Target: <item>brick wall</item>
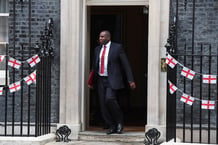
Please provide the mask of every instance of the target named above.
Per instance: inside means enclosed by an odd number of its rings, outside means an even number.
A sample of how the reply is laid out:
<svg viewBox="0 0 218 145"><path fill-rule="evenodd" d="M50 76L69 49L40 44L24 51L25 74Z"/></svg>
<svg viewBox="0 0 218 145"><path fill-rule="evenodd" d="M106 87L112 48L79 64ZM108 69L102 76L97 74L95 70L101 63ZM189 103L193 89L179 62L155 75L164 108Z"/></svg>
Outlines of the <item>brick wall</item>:
<svg viewBox="0 0 218 145"><path fill-rule="evenodd" d="M178 21L178 29L177 54L184 54L184 48L186 43L187 54L192 54L192 38L194 38L194 50L194 54L202 54L208 55L210 44L211 46L212 54L218 54L217 50L218 46L218 16L217 18L218 10L218 1L214 0L196 0L194 31L193 31L193 0L187 0L187 4L185 1L179 1L178 16L177 23ZM193 114L191 114L191 108L189 105L185 105L180 101L181 93L177 93L177 122L181 124L185 116L186 120L186 123L189 124L192 116L193 118L193 123L198 124L201 119L204 123L208 123L208 110L201 110L200 105L201 101L195 101L193 105ZM200 91L202 91L203 99L208 99L209 92L208 90L209 84L203 84L201 89L200 86L201 76L197 75L193 81L184 78L180 74L182 67L177 67L177 86L186 93L195 97L196 98L200 98ZM200 72L200 56L193 56L193 67L192 64L192 57L187 55L186 59L182 56L177 58L182 64L187 63L185 67L192 69L196 72ZM209 58L206 56L203 59L203 63L202 67L203 69L202 74L209 74ZM211 57L212 61L211 62L211 74L217 74L217 57L213 56L215 57ZM211 100L217 100L217 85L211 85L210 93L211 95ZM176 0L172 0L171 7L171 22L176 13ZM212 110L210 114L211 120L211 124L216 125L216 110ZM202 111L202 117L200 120L200 111ZM203 51L201 53L201 43L203 47ZM193 92L190 90L193 86ZM184 111L186 112L184 117L183 112ZM193 33L194 32L194 37L192 37Z"/></svg>
<svg viewBox="0 0 218 145"><path fill-rule="evenodd" d="M29 4L30 0L23 0L23 3L15 0L15 18L13 9L14 5L14 0L9 0L9 9L10 13L9 20L9 55L21 61L21 54L23 53L24 61L37 52L34 51L35 42L40 39L40 31L44 31L45 24L49 18L53 18L54 22L54 51L55 55L52 61L52 87L51 114L51 118L52 122L58 122L59 116L59 84L60 62L60 4L60 0L31 0L31 11L29 12L30 9ZM19 121L21 116L21 104L23 104L23 118L26 122L28 118L28 89L27 85L24 85L24 94L22 103L21 101L21 94L19 91L14 94L14 98L11 93L8 98L8 120L12 120L13 102L14 100L15 109L14 117L15 121ZM36 101L35 94L35 85L31 85L30 106L30 120L35 122L35 105ZM10 83L18 81L22 79L20 70L14 70L10 68ZM24 76L28 75L30 72L34 71L34 67L29 70L28 64L24 64ZM4 98L0 96L0 99L2 110L4 110ZM21 43L25 47L23 52L21 51ZM31 14L31 20L29 23L29 14ZM4 121L4 115L0 119Z"/></svg>

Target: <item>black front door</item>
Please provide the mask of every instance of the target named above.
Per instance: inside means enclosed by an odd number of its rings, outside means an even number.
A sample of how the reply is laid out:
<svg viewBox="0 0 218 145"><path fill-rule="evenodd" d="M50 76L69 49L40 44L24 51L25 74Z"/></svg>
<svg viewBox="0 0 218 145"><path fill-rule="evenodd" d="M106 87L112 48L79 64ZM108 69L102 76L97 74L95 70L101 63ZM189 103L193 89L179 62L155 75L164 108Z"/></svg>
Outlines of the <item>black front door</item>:
<svg viewBox="0 0 218 145"><path fill-rule="evenodd" d="M148 19L148 14L143 14L143 7L136 6L138 7L91 7L91 31L90 38L91 49L90 53L91 57L90 63L92 61L94 49L98 44L98 39L100 31L105 30L109 30L111 33L112 41L117 42L122 44L127 54L133 73L134 77L137 87L134 91L127 89L121 90L118 99L121 107L124 113L124 120L125 126L142 126L143 128L146 123L147 119L147 57ZM99 126L103 124L101 119L97 96L95 91L91 91L90 102L90 126Z"/></svg>

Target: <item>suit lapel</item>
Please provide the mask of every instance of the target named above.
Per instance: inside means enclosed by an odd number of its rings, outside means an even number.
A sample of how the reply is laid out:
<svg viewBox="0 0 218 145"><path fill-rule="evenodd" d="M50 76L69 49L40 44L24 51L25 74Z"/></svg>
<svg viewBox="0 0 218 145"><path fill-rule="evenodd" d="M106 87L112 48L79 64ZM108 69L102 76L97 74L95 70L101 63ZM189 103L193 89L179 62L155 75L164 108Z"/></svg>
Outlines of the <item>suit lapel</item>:
<svg viewBox="0 0 218 145"><path fill-rule="evenodd" d="M113 48L112 50L113 46L113 43L111 41L111 43L108 56L108 61L109 61L111 56L113 52Z"/></svg>
<svg viewBox="0 0 218 145"><path fill-rule="evenodd" d="M100 47L97 47L96 60L96 65L98 65L99 59L99 57L101 49L102 46L98 46Z"/></svg>

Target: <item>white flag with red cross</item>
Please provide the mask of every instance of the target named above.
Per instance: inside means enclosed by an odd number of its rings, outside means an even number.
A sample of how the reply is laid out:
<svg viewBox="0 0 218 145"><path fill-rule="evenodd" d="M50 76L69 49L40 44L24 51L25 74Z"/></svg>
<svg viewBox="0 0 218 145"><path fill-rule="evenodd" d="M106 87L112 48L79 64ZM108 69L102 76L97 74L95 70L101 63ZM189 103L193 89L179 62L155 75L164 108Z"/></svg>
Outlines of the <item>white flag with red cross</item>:
<svg viewBox="0 0 218 145"><path fill-rule="evenodd" d="M35 71L28 76L24 78L24 79L28 86L29 85L33 83L33 82L36 83L36 71Z"/></svg>
<svg viewBox="0 0 218 145"><path fill-rule="evenodd" d="M215 109L215 101L203 100L202 101L202 107L200 108L205 109Z"/></svg>
<svg viewBox="0 0 218 145"><path fill-rule="evenodd" d="M12 84L9 85L9 87L10 93L15 92L21 89L21 84L19 80L18 82L16 82Z"/></svg>
<svg viewBox="0 0 218 145"><path fill-rule="evenodd" d="M10 57L8 63L8 65L14 68L19 69L21 65L21 61L19 61L15 59Z"/></svg>
<svg viewBox="0 0 218 145"><path fill-rule="evenodd" d="M185 67L183 67L183 69L181 73L181 75L186 77L187 78L192 80L194 78L195 74L195 72Z"/></svg>
<svg viewBox="0 0 218 145"><path fill-rule="evenodd" d="M3 87L0 87L0 95L4 94L3 93Z"/></svg>
<svg viewBox="0 0 218 145"><path fill-rule="evenodd" d="M35 66L36 64L40 62L40 59L38 55L34 55L34 56L28 59L27 61L31 67Z"/></svg>
<svg viewBox="0 0 218 145"><path fill-rule="evenodd" d="M172 94L178 89L174 84L169 81L168 80L169 86L169 90L171 95Z"/></svg>
<svg viewBox="0 0 218 145"><path fill-rule="evenodd" d="M183 93L183 95L181 97L180 101L181 101L189 105L192 105L194 101L194 97L192 97L188 95Z"/></svg>
<svg viewBox="0 0 218 145"><path fill-rule="evenodd" d="M203 83L214 84L216 84L216 75L203 75Z"/></svg>
<svg viewBox="0 0 218 145"><path fill-rule="evenodd" d="M166 63L172 68L174 68L178 62L177 61L177 60L172 57L172 56L168 54L166 59Z"/></svg>
<svg viewBox="0 0 218 145"><path fill-rule="evenodd" d="M5 56L6 55L0 55L0 62L2 62L4 60Z"/></svg>

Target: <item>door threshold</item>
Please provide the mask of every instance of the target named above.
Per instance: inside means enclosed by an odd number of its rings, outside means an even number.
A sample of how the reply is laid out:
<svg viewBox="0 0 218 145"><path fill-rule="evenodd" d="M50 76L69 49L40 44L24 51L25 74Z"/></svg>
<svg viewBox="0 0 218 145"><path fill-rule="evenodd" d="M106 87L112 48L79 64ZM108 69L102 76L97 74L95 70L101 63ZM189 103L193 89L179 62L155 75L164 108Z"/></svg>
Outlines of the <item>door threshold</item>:
<svg viewBox="0 0 218 145"><path fill-rule="evenodd" d="M145 127L143 126L124 126L124 130L122 131L127 132L145 132ZM86 130L89 131L95 131L102 132L106 132L106 129L101 128L103 127L95 126L91 126Z"/></svg>
<svg viewBox="0 0 218 145"><path fill-rule="evenodd" d="M124 131L120 134L116 133L108 135L105 133L107 132L101 131L84 131L80 132L80 135L88 135L93 136L91 135L96 136L105 136L103 135L109 136L143 136L146 134L143 132L135 132L127 131L129 132L125 131Z"/></svg>

